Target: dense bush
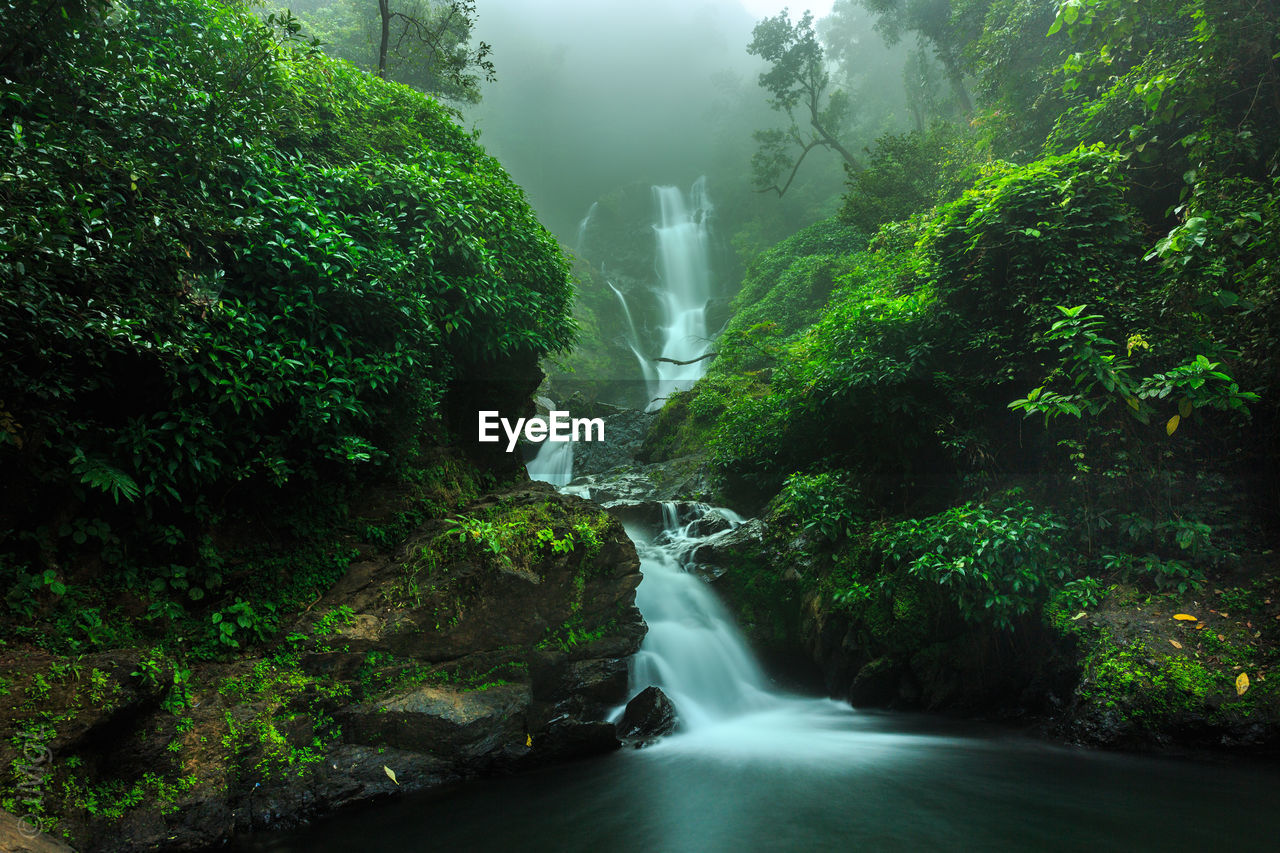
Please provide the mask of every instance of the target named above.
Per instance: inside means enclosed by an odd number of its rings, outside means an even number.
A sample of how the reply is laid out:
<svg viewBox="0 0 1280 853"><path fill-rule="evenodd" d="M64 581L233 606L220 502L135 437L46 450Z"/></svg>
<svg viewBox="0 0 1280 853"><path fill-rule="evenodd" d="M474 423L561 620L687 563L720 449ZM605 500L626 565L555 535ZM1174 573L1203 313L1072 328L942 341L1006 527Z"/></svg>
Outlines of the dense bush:
<svg viewBox="0 0 1280 853"><path fill-rule="evenodd" d="M848 186L839 215L840 220L865 233L872 233L882 224L906 219L919 211L953 199L976 178L981 154L968 136L953 124L938 122L927 130L881 137L867 158L863 169L849 171Z"/></svg>
<svg viewBox="0 0 1280 853"><path fill-rule="evenodd" d="M326 58L300 40L292 18L259 20L241 7L212 0L144 0L128 4L85 3L77 15L24 19L21 5L4 4L0 73L8 78L0 118L8 139L0 165L0 387L1 564L8 584L48 578L53 592L65 588L65 571L89 561L116 570L162 565L191 566L183 588L211 589L221 575L202 536L220 519L252 516L321 487L339 508L343 485L404 463L425 433L443 434L442 405L457 381L502 360L532 361L572 340L567 269L556 245L502 169L430 99ZM76 523L97 518L114 539L78 536Z"/></svg>
<svg viewBox="0 0 1280 853"><path fill-rule="evenodd" d="M948 137L977 147L957 160L982 165L973 185L941 205L913 178L935 173L950 144L921 135L883 139L867 170L851 182L845 216L875 222L877 198L904 221L883 225L864 252L829 258L843 272L814 322L798 333L757 322L720 342L730 355L750 349L754 360L724 358L716 370L736 367L753 380L749 393L727 400L710 434L714 463L730 493L747 505L770 499L795 525L825 533L812 547L831 552L838 567L846 551L881 554L848 580L847 600L865 599L872 615L880 607L865 585L876 576L910 577L901 589L939 614L945 602L1008 627L1039 605L1046 588L1067 584L1066 564L1049 556L1071 554L1072 573L1189 590L1250 548L1246 504L1229 484L1249 481L1248 458L1274 472L1274 370L1275 291L1272 272L1275 184L1257 173L1266 148L1242 135L1209 131L1184 137L1174 158L1201 156L1176 208L1152 215L1168 188L1148 183L1154 171L1143 147L1082 145L1023 163L982 159L995 146L981 133ZM1036 556L1012 549L1008 572L984 564L995 541L1036 543ZM1162 109L1154 96L1137 99L1136 119L1163 127L1184 113ZM1011 487L1022 487L1031 503L988 512L985 501ZM1071 138L1066 122L1099 119L1082 106L1059 124L1060 139ZM1117 97L1116 90L1094 89L1092 97Z"/></svg>

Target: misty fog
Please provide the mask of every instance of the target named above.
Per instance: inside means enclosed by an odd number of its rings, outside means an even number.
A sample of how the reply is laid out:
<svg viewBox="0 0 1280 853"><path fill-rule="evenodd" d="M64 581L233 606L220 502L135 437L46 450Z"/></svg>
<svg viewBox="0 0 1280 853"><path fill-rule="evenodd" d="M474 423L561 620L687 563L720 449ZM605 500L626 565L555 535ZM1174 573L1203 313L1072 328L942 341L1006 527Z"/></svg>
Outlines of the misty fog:
<svg viewBox="0 0 1280 853"><path fill-rule="evenodd" d="M525 189L545 225L567 242L591 202L614 188L636 181L686 185L701 174L710 173L716 197L751 191L749 171L753 130L783 125L783 117L771 110L756 80L765 63L745 51L757 19L781 10L784 4L764 2L653 0L643 3L590 0L479 0L474 38L492 44L498 80L484 85L482 103L464 110L468 122L481 131L481 141ZM843 173L834 154L817 150L806 165L805 180L827 183L832 197L840 192ZM874 32L867 31L865 50L887 58L891 55ZM900 85L902 60L896 55L885 63L888 78ZM828 2L815 5L816 18L830 9ZM791 16L798 19L803 7L794 7Z"/></svg>

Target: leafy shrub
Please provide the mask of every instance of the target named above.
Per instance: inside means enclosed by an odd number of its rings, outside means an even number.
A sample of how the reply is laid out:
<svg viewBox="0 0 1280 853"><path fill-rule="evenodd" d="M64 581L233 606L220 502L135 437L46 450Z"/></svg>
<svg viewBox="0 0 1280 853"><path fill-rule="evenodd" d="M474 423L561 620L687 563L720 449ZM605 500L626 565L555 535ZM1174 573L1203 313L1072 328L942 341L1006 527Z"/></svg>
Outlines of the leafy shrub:
<svg viewBox="0 0 1280 853"><path fill-rule="evenodd" d="M760 394L730 401L711 438L713 461L733 490L766 497L775 492L790 473L823 465L847 469L869 496L878 501L897 490L903 469L937 464L934 454L920 449L934 443L931 416L945 401L924 391L935 368L932 294L926 288L893 295L912 275L911 255L886 249L855 255L854 269L817 323L790 343L780 347L770 386Z"/></svg>
<svg viewBox="0 0 1280 853"><path fill-rule="evenodd" d="M882 136L877 140L862 169L848 172L848 187L838 219L863 233L873 233L884 223L905 219L921 211L952 199L976 177L976 165L971 161L979 154L955 125L939 122L924 132L914 131L906 134Z"/></svg>
<svg viewBox="0 0 1280 853"><path fill-rule="evenodd" d="M1070 556L1065 540L1066 526L1050 512L1037 510L1028 503L1020 502L998 507L968 503L928 518L904 520L883 530L877 537L893 565L905 567L908 575L947 588L962 615L971 622L986 622L1010 631L1018 619L1032 610L1047 594L1049 586L1070 577Z"/></svg>
<svg viewBox="0 0 1280 853"><path fill-rule="evenodd" d="M29 586L49 566L100 561L104 572L161 573L163 566L188 566L191 588L212 589L199 575L217 572L197 544L203 532L234 517L266 517L319 489L336 505L357 478L393 473L426 436L443 435L445 402L467 381L501 363L530 363L572 341L568 266L507 174L434 101L326 58L298 38L297 22L287 15L262 22L240 5L210 0L141 0L112 6L86 3L46 30L35 50L13 45L32 22L21 16L0 35L0 56L24 60L2 71L10 79L0 111L6 142L0 164L0 395L0 517L16 534L6 538L5 583ZM103 519L119 546L58 534L66 517ZM233 597L203 603L218 613L236 605Z"/></svg>
<svg viewBox="0 0 1280 853"><path fill-rule="evenodd" d="M808 227L760 254L753 260L733 301L733 317L726 328L715 369L719 372L761 368L768 359L749 345L733 347L734 340L744 338L752 327L765 323L771 324L781 338L785 339L804 329L815 320L840 279L849 269L848 257L865 246L867 232L827 219Z"/></svg>
<svg viewBox="0 0 1280 853"><path fill-rule="evenodd" d="M1006 375L1030 361L1034 334L1056 319L1055 305L1085 302L1125 304L1148 286L1138 266L1142 254L1135 214L1125 202L1120 155L1101 147L1081 148L1068 154L1043 158L1025 166L996 165L957 201L942 208L930 226L925 246L934 264L932 274L940 298L968 338L965 348L987 364L1000 362Z"/></svg>
<svg viewBox="0 0 1280 853"><path fill-rule="evenodd" d="M778 512L794 516L802 530L813 530L833 542L853 535L854 530L865 518L865 505L856 485L846 472L828 471L815 474L794 474L787 478L776 505Z"/></svg>

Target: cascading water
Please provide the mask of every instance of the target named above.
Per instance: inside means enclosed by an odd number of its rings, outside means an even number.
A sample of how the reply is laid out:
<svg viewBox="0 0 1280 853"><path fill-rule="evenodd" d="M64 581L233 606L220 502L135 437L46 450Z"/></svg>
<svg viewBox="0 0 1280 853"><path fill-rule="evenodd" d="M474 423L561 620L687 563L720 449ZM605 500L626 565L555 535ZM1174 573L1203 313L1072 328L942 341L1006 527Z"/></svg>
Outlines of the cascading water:
<svg viewBox="0 0 1280 853"><path fill-rule="evenodd" d="M706 306L712 295L712 279L710 257L710 220L713 209L707 193L705 177L700 177L693 185L687 197L674 186L654 186L653 192L658 211L658 222L654 226L657 242L657 271L661 284L661 299L663 314L661 357L669 360L656 362L656 379L649 384L650 398L649 409L660 408L669 393L688 388L702 376L706 368L706 359L693 361L706 353L708 342Z"/></svg>
<svg viewBox="0 0 1280 853"><path fill-rule="evenodd" d="M857 712L832 700L806 699L771 691L734 627L705 584L679 567L708 539L675 518L675 507L667 505L665 530L653 537L633 529L644 575L636 599L651 629L633 663L633 685L650 678L675 701L678 731L645 748L504 779L490 779L431 797L390 797L378 808L322 822L292 837L257 834L235 849L243 853L338 853L366 849L451 849L487 852L608 850L614 853L851 850L944 850L1003 851L1160 850L1181 847L1221 848L1224 822L1229 825L1235 849L1271 849L1280 830L1275 770L1069 750L997 730L908 716ZM402 754L386 758L405 776Z"/></svg>
<svg viewBox="0 0 1280 853"><path fill-rule="evenodd" d="M527 471L530 479L543 481L559 487L565 487L573 478L573 442L568 441L558 442L546 441L541 444L535 457L527 462Z"/></svg>
<svg viewBox="0 0 1280 853"><path fill-rule="evenodd" d="M637 604L649 627L641 648L632 661L630 679L633 694L652 684L660 687L677 706L683 728L690 731L748 711L769 707L774 701L763 674L723 605L699 578L685 571L682 563L703 538L690 533L695 521L680 525L675 504L664 504L665 530L653 540L637 529L627 528L641 558L644 579L637 591ZM729 511L719 510L735 527L742 520Z"/></svg>
<svg viewBox="0 0 1280 853"><path fill-rule="evenodd" d="M590 225L592 219L598 208L598 202L593 202L584 218L580 221L576 236L575 251L580 252L584 245L587 231Z"/></svg>
<svg viewBox="0 0 1280 853"><path fill-rule="evenodd" d="M639 334L627 302L621 291L606 279L606 283L616 296L620 304L627 323L627 330L626 339L629 347L637 359L641 374L644 379L647 390L652 391L655 386L658 376L654 366L643 354L640 347Z"/></svg>
<svg viewBox="0 0 1280 853"><path fill-rule="evenodd" d="M820 762L846 760L851 751L869 749L865 733L858 731L856 712L842 702L789 695L772 688L739 630L708 584L685 569L703 545L728 531L704 533L708 520L718 517L727 521L730 531L743 520L729 509L683 504L695 517L684 523L678 516L678 504L663 504L664 529L654 537L635 525L625 525L640 557L643 578L635 600L650 629L632 660L629 679L631 696L654 684L674 702L678 719L677 733L656 743L650 750ZM618 708L611 717L616 721L624 709Z"/></svg>

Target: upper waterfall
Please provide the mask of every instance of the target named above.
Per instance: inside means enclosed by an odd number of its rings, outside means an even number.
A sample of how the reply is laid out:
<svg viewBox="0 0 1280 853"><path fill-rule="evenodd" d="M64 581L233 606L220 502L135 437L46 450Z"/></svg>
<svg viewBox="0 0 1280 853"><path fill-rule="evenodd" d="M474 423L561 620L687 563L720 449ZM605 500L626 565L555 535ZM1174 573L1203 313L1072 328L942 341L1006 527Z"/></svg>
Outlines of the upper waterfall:
<svg viewBox="0 0 1280 853"><path fill-rule="evenodd" d="M656 261L660 301L663 313L661 331L661 357L671 361L657 361L654 379L647 382L650 399L648 409L659 408L670 393L688 388L702 376L706 368L706 360L691 361L706 353L709 342L706 314L707 303L712 296L713 280L710 258L710 220L714 209L707 194L705 177L699 177L687 194L673 186L654 186L653 191L658 219L654 226L657 244Z"/></svg>

